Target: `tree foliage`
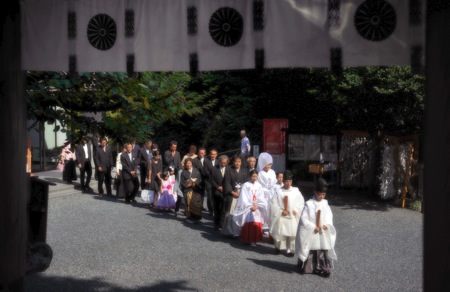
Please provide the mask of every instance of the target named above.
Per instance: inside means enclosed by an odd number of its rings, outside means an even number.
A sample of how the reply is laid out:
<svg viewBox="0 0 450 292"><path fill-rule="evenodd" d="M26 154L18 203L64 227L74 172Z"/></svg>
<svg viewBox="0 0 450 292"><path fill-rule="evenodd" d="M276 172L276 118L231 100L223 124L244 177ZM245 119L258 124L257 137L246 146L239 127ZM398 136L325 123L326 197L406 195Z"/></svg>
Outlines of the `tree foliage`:
<svg viewBox="0 0 450 292"><path fill-rule="evenodd" d="M97 132L108 135L119 142L127 141L133 139L140 141L147 139L153 132L155 126L165 121L179 118L184 115L195 116L210 108L215 102L211 95L216 91L214 87L205 88L202 92L188 90L192 79L187 73L142 73L131 79L124 73L81 73L78 77L73 77L64 72L28 72L28 118L40 122L47 122L52 123L57 120L61 123L63 132L70 129L70 134L74 140L80 139L82 135ZM86 115L82 112L101 113L103 118L99 121Z"/></svg>

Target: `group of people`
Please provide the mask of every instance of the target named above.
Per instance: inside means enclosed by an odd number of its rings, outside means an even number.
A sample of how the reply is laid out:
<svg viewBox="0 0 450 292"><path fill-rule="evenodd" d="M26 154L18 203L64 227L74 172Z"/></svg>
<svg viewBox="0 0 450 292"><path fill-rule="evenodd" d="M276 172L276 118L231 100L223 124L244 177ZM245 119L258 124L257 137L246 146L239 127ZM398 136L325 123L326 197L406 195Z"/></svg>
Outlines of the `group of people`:
<svg viewBox="0 0 450 292"><path fill-rule="evenodd" d="M241 239L244 244L254 246L264 238L263 234L267 233L274 246L274 253L278 254L286 250L286 255L292 257L296 254L298 258L298 268L300 273L312 273L325 277L329 276L336 257L334 250L336 235L331 210L326 199L327 183L322 177L317 180L312 198L306 201L298 188L292 185L294 175L288 170L276 173L272 168L273 160L269 153L263 152L257 158L250 155L249 143L240 132L244 142L240 153L230 159L227 155L218 155L217 149L209 149L208 157L206 148L191 145L187 154L182 157L177 150L177 141L171 141L168 149L162 155L156 144L149 140L142 148L134 143L127 143L117 156L116 165L117 196L124 198L127 204L134 203L140 187L142 199L146 193L150 208L171 212L176 216L183 216L187 224L200 223L206 210L213 218L214 230L220 231L223 235ZM83 140L72 153L68 147L63 148L62 158L71 170L64 170L63 176L66 181L73 179L74 166L79 167L82 192L92 192L89 183L92 172L90 165L90 149L86 147L87 139ZM111 195L111 172L113 164L113 155L106 139L102 137L93 157L98 175L98 193L103 195L103 182L106 186L106 195ZM179 210L184 201L184 213ZM203 208L205 199L207 208Z"/></svg>

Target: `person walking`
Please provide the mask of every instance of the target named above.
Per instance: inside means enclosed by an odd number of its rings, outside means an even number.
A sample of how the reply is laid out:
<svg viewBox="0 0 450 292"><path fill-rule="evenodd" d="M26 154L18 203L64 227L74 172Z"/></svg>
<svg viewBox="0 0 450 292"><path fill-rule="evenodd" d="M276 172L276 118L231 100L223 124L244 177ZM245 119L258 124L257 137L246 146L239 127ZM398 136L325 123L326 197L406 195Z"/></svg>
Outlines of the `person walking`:
<svg viewBox="0 0 450 292"><path fill-rule="evenodd" d="M91 179L92 173L92 164L91 166L92 153L90 148L88 144L88 138L83 136L81 143L77 146L76 151L76 164L80 171L80 180L82 193L92 192L93 190L89 185Z"/></svg>
<svg viewBox="0 0 450 292"><path fill-rule="evenodd" d="M234 222L233 217L234 212L236 203L239 198L242 185L248 180L248 173L246 168L241 166L242 160L240 156L236 155L233 159L233 167L230 168L228 172L225 173L223 185L224 201L224 212L225 216L223 225L222 234L232 236L235 238L238 238L240 234L240 229L238 225Z"/></svg>
<svg viewBox="0 0 450 292"><path fill-rule="evenodd" d="M60 156L61 160L64 164L63 175L63 180L68 184L72 184L72 181L77 181L76 164L75 166L76 155L74 150L71 146L71 144L69 140L65 140L63 149Z"/></svg>
<svg viewBox="0 0 450 292"><path fill-rule="evenodd" d="M276 188L273 196L270 202L270 210L271 214L270 225L270 235L274 238L275 254L279 254L281 250L286 250L287 256L292 257L294 256L295 246L295 241L299 220L305 204L303 196L297 187L292 186L293 176L289 170L286 170L283 175L284 181L283 187Z"/></svg>
<svg viewBox="0 0 450 292"><path fill-rule="evenodd" d="M151 140L147 140L144 146L139 149L139 159L140 179L140 186L143 191L146 187L146 177L147 179L149 169L148 166L153 156L152 153L152 144L153 144Z"/></svg>
<svg viewBox="0 0 450 292"><path fill-rule="evenodd" d="M316 182L314 189L314 196L306 202L305 207L300 217L295 242L296 253L298 257L298 270L300 274L311 273L324 277L329 277L334 263L337 259L337 257L334 249L336 240L336 230L333 224L333 214L325 198L328 184L323 178L319 178Z"/></svg>
<svg viewBox="0 0 450 292"><path fill-rule="evenodd" d="M125 203L129 204L131 202L136 202L135 197L138 191L139 187L139 180L137 174L137 166L138 164L137 153L135 154L132 153L133 147L131 143L126 144L126 152L121 155L122 173L122 179L124 187L125 195ZM133 188L130 192L130 183L133 183Z"/></svg>
<svg viewBox="0 0 450 292"><path fill-rule="evenodd" d="M106 195L112 196L111 183L111 171L113 164L113 156L111 148L107 143L107 138L102 138L100 143L101 143L96 153L98 153L94 157L95 164L97 165L98 179L98 192L100 195L104 195L103 184L105 182L106 190Z"/></svg>
<svg viewBox="0 0 450 292"><path fill-rule="evenodd" d="M251 147L249 138L248 138L245 130L241 130L240 132L241 142L240 152L241 158L245 162L250 154Z"/></svg>
<svg viewBox="0 0 450 292"><path fill-rule="evenodd" d="M173 140L170 143L170 149L165 151L164 154L163 159L163 167L168 169L169 167L173 167L176 174L181 168L181 158L180 154L177 150L177 141Z"/></svg>

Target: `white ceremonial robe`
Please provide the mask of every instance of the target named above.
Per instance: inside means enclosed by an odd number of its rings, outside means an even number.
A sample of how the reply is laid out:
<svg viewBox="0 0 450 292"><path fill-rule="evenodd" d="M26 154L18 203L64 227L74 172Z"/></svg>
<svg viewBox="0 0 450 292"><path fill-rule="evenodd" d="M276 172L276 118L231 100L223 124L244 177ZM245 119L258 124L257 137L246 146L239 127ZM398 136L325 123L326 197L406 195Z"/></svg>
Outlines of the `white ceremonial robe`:
<svg viewBox="0 0 450 292"><path fill-rule="evenodd" d="M267 206L267 202L265 198L263 193L262 186L257 182L253 183L247 182L242 186L240 196L236 204L234 211L233 219L236 224L241 227L248 222L259 222L263 223L267 219L268 215ZM258 206L258 210L253 212L249 209L255 204Z"/></svg>
<svg viewBox="0 0 450 292"><path fill-rule="evenodd" d="M271 216L270 217L270 234L274 239L276 248L281 249L279 250L286 249L295 250L295 239L297 232L298 225L305 203L304 199L300 191L297 187L290 187L289 189L279 188L276 189L270 203ZM282 213L285 208L284 203L284 197L288 198L288 206L289 216L282 216ZM296 215L293 215L293 211L295 211Z"/></svg>
<svg viewBox="0 0 450 292"><path fill-rule="evenodd" d="M300 218L295 242L297 255L301 261L305 262L308 257L310 250L327 250L329 260L336 261L337 257L334 249L336 238L336 231L333 224L333 215L326 199L322 199L319 203L314 197L306 202L305 207ZM316 226L316 215L318 210L321 210L320 217L320 226L326 225L328 230L323 230L319 233L314 233Z"/></svg>
<svg viewBox="0 0 450 292"><path fill-rule="evenodd" d="M262 170L258 172L258 181L261 185L263 187L264 195L269 204L272 195L272 191L271 191L273 186L276 182L276 174L274 170L273 169L269 169L267 173L266 171Z"/></svg>

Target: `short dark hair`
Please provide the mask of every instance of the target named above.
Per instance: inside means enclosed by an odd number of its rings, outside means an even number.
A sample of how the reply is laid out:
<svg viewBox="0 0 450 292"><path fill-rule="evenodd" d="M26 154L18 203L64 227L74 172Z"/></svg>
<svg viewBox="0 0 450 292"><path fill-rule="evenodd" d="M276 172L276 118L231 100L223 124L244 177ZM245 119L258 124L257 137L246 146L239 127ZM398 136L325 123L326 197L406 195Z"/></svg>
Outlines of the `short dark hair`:
<svg viewBox="0 0 450 292"><path fill-rule="evenodd" d="M189 160L192 164L193 159L192 161L192 158L186 158L184 162L184 166L183 164L184 167Z"/></svg>
<svg viewBox="0 0 450 292"><path fill-rule="evenodd" d="M249 173L249 176L252 176L254 174L258 174L258 172L254 169L255 170L251 170Z"/></svg>
<svg viewBox="0 0 450 292"><path fill-rule="evenodd" d="M177 145L177 141L176 140L172 140L171 142L170 140L170 145Z"/></svg>

